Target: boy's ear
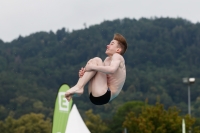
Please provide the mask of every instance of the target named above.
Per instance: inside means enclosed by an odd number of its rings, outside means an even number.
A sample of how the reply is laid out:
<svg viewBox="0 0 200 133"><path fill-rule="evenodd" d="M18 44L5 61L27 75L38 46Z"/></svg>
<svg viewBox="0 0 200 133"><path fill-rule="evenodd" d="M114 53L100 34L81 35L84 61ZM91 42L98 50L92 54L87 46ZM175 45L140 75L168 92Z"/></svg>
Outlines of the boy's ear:
<svg viewBox="0 0 200 133"><path fill-rule="evenodd" d="M121 48L117 48L116 52L120 53L122 50Z"/></svg>

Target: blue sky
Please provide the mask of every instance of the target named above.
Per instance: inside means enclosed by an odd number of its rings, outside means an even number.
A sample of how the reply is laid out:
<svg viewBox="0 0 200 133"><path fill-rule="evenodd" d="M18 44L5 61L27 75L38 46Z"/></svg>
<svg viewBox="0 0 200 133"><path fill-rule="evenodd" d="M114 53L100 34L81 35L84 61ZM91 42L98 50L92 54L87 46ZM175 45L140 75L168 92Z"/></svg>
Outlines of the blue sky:
<svg viewBox="0 0 200 133"><path fill-rule="evenodd" d="M84 22L88 26L96 24L99 24L105 20L123 19L124 17L138 19L142 17L150 18L153 17L171 17L175 18L180 17L188 20L194 23L200 22L200 7L200 0L1 0L0 7L1 10L0 15L0 39L5 42L9 42L15 39L20 35L23 36L27 36L33 33L41 31L45 31L49 32L50 30L55 31L64 27L70 30L76 29L80 29L84 28Z"/></svg>

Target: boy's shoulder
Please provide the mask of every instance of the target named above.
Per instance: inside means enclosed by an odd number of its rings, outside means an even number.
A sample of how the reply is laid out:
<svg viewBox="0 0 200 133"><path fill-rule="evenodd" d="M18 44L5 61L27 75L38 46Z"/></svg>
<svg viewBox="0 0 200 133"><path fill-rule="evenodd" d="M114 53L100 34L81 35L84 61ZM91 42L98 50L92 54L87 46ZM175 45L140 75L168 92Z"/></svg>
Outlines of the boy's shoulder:
<svg viewBox="0 0 200 133"><path fill-rule="evenodd" d="M114 55L113 53L113 58L117 59L124 60L124 58L121 54L115 53Z"/></svg>

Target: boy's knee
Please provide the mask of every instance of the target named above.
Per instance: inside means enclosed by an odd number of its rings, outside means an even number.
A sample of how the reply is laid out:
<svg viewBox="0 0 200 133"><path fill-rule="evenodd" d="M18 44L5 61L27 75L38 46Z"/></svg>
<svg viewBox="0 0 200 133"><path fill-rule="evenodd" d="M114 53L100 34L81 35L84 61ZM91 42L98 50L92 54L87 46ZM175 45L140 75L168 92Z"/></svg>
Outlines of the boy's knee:
<svg viewBox="0 0 200 133"><path fill-rule="evenodd" d="M97 65L102 63L102 59L98 57L96 57L91 59L87 62L89 63L96 64Z"/></svg>
<svg viewBox="0 0 200 133"><path fill-rule="evenodd" d="M92 63L93 61L93 59L91 59L86 63Z"/></svg>
<svg viewBox="0 0 200 133"><path fill-rule="evenodd" d="M102 62L102 59L98 57L96 57L92 59L95 60L97 62Z"/></svg>

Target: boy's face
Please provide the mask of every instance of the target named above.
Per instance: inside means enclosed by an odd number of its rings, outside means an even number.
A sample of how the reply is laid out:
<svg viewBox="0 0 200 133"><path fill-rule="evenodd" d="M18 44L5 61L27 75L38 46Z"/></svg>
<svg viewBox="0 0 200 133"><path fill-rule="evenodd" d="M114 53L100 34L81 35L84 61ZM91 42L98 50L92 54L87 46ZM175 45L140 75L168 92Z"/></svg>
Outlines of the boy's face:
<svg viewBox="0 0 200 133"><path fill-rule="evenodd" d="M120 48L118 45L118 41L117 40L113 40L110 42L111 43L107 45L107 48L105 53L109 56L113 56L112 55L119 52Z"/></svg>

